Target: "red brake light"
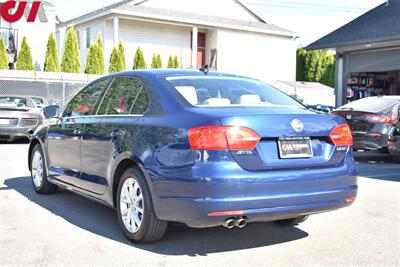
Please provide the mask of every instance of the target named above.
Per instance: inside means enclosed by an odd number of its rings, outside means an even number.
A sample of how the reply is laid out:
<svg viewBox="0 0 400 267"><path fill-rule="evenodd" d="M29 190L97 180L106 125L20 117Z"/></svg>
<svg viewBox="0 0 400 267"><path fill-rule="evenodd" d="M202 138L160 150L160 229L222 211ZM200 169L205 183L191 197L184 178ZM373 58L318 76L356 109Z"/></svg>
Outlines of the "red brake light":
<svg viewBox="0 0 400 267"><path fill-rule="evenodd" d="M367 115L365 120L371 123L378 124L391 124L396 122L396 119L389 117L388 117L384 115L377 115L373 114L371 115Z"/></svg>
<svg viewBox="0 0 400 267"><path fill-rule="evenodd" d="M342 125L340 125L335 128L331 133L329 137L329 138L334 145L337 146L352 146L353 144L353 140L352 133L350 127L346 124Z"/></svg>
<svg viewBox="0 0 400 267"><path fill-rule="evenodd" d="M253 150L257 145L261 138L257 133L250 129L244 127L236 126L207 126L203 127L194 128L189 130L189 141L192 149L195 150Z"/></svg>

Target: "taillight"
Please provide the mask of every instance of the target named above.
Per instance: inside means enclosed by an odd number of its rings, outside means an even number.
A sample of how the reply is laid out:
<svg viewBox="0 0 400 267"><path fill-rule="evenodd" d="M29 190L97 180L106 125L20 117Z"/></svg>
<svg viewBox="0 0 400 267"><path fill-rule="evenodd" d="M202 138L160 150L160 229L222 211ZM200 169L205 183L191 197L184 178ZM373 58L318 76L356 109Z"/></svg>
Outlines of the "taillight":
<svg viewBox="0 0 400 267"><path fill-rule="evenodd" d="M250 129L244 127L236 126L204 126L206 127L201 127L190 129L188 134L191 147L194 150L253 150L257 145L261 138L257 133Z"/></svg>
<svg viewBox="0 0 400 267"><path fill-rule="evenodd" d="M378 124L392 124L396 122L396 119L394 118L388 117L384 115L382 115L376 114L378 115L373 114L371 115L367 115L365 120L371 123Z"/></svg>
<svg viewBox="0 0 400 267"><path fill-rule="evenodd" d="M350 127L346 124L342 125L340 125L335 128L331 133L329 137L330 141L336 146L349 146L353 145L353 140L352 133Z"/></svg>

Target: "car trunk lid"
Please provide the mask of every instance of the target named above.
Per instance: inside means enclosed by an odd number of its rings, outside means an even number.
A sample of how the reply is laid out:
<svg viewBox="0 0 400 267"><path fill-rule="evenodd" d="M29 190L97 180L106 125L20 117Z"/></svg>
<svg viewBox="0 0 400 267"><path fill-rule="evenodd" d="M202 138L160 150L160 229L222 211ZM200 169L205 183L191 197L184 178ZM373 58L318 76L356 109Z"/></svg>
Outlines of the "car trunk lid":
<svg viewBox="0 0 400 267"><path fill-rule="evenodd" d="M305 168L316 168L332 166L336 166L344 160L348 147L344 149L338 149L329 141L329 136L335 127L346 123L343 119L330 115L317 114L306 110L296 109L284 110L286 109L279 109L275 110L267 110L263 113L244 115L225 116L220 119L222 125L226 126L233 125L246 127L256 132L261 136L261 140L254 151L232 151L232 155L241 167L247 170L252 171ZM282 142L287 141L304 143L311 142L311 155L293 158L285 158L282 152ZM300 121L304 126L301 131L296 131L293 121ZM242 110L242 114L249 114L249 112Z"/></svg>

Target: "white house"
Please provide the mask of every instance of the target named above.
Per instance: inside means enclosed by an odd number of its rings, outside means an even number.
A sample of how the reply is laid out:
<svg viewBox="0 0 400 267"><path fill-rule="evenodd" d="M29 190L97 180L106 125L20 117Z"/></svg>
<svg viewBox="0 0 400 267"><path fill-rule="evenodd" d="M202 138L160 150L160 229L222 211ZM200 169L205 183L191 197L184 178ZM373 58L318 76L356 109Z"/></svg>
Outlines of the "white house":
<svg viewBox="0 0 400 267"><path fill-rule="evenodd" d="M15 44L19 52L23 37L27 38L31 51L36 70L43 70L44 66L45 55L47 47L46 47L48 38L51 32L55 33L56 27L56 11L53 5L47 1L42 1L42 6L39 10L40 15L36 18L35 22L27 22L27 17L29 14L31 3L27 7L24 16L18 21L14 23L9 23L0 17L0 35L4 37L5 42L7 49L9 46L9 40L11 35L14 36ZM0 0L1 4L5 0Z"/></svg>
<svg viewBox="0 0 400 267"><path fill-rule="evenodd" d="M127 63L127 68L132 69L134 54L137 48L141 47L145 55L146 60L149 66L153 54L160 54L165 68L169 55L177 55L182 68L195 68L207 64L219 71L242 74L268 81L283 80L295 80L296 56L296 34L267 22L256 12L241 0L138 0L125 0L65 22L58 24L56 33L61 54L66 33L69 27L73 26L77 29L80 46L82 69L85 69L86 58L90 44L96 40L98 33L102 34L104 45L104 51L107 66L113 46L118 44L120 39L124 41Z"/></svg>

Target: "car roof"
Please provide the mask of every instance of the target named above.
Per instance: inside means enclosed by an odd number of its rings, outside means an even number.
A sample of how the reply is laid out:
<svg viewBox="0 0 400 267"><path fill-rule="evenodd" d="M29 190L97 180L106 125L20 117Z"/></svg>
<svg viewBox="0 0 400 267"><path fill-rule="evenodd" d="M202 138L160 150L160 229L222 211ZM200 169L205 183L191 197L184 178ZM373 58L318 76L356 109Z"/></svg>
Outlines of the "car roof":
<svg viewBox="0 0 400 267"><path fill-rule="evenodd" d="M107 75L101 78L108 77L124 76L131 75L150 76L154 77L179 76L202 76L206 75L204 72L197 70L172 69L158 69L156 70L153 69L149 70L135 70L116 73ZM244 76L239 75L220 72L212 71L210 71L206 74L210 76L230 77L245 78L249 78Z"/></svg>

